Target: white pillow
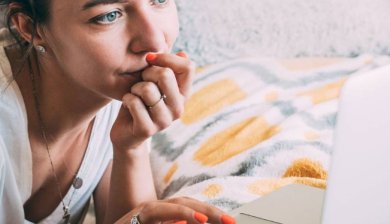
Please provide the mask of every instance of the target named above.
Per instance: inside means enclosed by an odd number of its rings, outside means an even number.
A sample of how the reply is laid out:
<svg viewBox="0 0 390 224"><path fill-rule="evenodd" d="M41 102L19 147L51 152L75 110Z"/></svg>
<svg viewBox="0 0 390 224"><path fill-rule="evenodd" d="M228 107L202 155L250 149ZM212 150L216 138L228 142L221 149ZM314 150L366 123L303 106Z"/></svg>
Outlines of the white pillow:
<svg viewBox="0 0 390 224"><path fill-rule="evenodd" d="M174 50L186 50L199 65L219 62L227 59L247 56L288 57L317 56L354 56L367 53L376 54L390 54L390 0L385 0L177 0L181 26L181 32Z"/></svg>

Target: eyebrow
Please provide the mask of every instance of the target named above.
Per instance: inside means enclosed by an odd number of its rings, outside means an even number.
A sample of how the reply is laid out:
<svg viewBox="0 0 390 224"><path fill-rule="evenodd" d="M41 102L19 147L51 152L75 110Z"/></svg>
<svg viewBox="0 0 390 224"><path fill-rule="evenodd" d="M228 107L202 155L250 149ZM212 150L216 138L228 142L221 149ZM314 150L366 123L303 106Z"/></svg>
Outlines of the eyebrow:
<svg viewBox="0 0 390 224"><path fill-rule="evenodd" d="M127 0L90 0L82 6L82 9L83 11L91 8L98 5L104 4L108 4L123 3L129 1Z"/></svg>

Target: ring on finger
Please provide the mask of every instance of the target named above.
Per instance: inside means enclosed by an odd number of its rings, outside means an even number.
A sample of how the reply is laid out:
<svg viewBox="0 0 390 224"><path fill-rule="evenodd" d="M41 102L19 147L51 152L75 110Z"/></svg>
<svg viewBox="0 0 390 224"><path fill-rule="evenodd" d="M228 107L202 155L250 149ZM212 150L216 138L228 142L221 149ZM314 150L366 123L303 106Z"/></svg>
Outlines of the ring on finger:
<svg viewBox="0 0 390 224"><path fill-rule="evenodd" d="M133 216L132 217L130 221L130 224L141 224L141 222L139 220L139 213Z"/></svg>
<svg viewBox="0 0 390 224"><path fill-rule="evenodd" d="M164 102L167 97L165 94L162 94L160 98L161 99L159 99L154 103L151 105L146 105L149 110L153 108L155 106L161 101L164 100Z"/></svg>

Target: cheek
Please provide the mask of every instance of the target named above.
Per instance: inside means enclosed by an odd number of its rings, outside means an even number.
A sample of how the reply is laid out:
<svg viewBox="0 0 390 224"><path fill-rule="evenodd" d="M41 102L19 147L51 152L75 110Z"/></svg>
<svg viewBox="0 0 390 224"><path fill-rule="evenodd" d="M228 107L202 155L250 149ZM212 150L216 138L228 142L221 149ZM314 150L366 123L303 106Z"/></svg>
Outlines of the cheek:
<svg viewBox="0 0 390 224"><path fill-rule="evenodd" d="M72 34L63 39L57 39L55 45L55 49L57 60L63 69L71 74L79 76L79 78L90 78L90 76L96 77L105 75L106 77L108 73L113 73L119 67L126 48L126 44L124 41L120 41L121 38L111 35L82 35L81 31L78 36L76 31Z"/></svg>

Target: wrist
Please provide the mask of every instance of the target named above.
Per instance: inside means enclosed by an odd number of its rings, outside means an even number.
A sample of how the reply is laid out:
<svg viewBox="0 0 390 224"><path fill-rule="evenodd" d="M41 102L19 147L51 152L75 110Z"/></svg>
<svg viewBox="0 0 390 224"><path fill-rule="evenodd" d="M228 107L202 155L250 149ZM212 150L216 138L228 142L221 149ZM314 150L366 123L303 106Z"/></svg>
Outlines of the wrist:
<svg viewBox="0 0 390 224"><path fill-rule="evenodd" d="M130 160L134 160L134 159L138 160L144 158L149 158L149 151L148 147L146 143L144 143L139 146L139 147L128 149L124 149L113 146L113 157L114 161L117 160L121 161L122 160L126 160L126 161Z"/></svg>

